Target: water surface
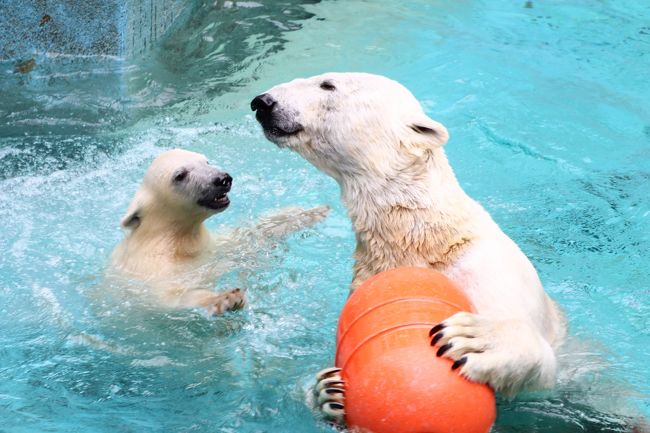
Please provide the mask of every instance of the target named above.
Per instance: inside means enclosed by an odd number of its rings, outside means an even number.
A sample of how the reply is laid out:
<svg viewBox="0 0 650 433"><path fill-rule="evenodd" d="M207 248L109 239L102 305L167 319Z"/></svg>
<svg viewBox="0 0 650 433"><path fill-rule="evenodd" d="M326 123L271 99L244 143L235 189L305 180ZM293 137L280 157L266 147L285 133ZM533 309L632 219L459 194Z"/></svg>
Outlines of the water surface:
<svg viewBox="0 0 650 433"><path fill-rule="evenodd" d="M14 73L15 58L0 62L0 220L2 224L0 267L0 417L5 432L41 431L306 432L333 431L315 417L305 399L314 372L332 363L336 322L350 283L354 238L335 183L292 153L280 151L264 140L248 106L251 97L279 82L327 71L362 71L385 74L409 86L431 117L445 124L452 135L446 151L461 183L533 260L548 291L565 309L580 357L566 356L561 386L555 391L500 402L496 432L625 432L619 417L609 416L602 407L650 415L650 288L648 284L650 147L649 85L650 7L638 1L528 2L359 1L259 1L195 3L191 18L176 27L167 40L143 58L67 57L49 53L33 53L38 64L29 74ZM289 241L224 276L214 287L247 287L251 304L246 310L209 321L198 312L166 313L107 308L93 298L110 252L122 236L118 223L150 160L161 151L174 146L201 152L235 177L231 208L208 222L212 229L241 225L282 206L330 204L334 210L323 224L292 237Z"/></svg>

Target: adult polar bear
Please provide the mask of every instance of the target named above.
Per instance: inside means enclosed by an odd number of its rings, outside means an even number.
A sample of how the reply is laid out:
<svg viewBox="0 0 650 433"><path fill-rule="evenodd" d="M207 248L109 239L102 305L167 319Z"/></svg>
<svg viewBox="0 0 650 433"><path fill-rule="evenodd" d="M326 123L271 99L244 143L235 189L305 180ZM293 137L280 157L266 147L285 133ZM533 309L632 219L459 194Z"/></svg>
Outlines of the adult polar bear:
<svg viewBox="0 0 650 433"><path fill-rule="evenodd" d="M281 84L256 97L251 104L267 138L281 147L294 150L338 182L355 231L357 241L352 290L369 277L381 271L401 266L431 267L442 272L466 292L478 314L458 313L432 329L432 343L440 346L438 353L455 361L453 366L471 380L491 385L495 390L511 395L523 390L551 387L555 382L556 359L555 350L564 339L566 326L561 311L545 292L532 264L512 240L504 234L484 209L460 188L442 147L448 141L448 133L444 126L428 117L412 94L400 84L382 76L359 73L329 73Z"/></svg>

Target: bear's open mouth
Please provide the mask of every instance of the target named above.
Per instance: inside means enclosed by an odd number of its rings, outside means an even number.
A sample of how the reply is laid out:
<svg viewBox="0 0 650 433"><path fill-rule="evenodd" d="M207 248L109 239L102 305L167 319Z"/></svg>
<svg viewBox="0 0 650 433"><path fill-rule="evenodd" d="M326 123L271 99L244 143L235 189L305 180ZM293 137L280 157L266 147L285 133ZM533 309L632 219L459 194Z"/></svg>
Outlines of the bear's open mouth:
<svg viewBox="0 0 650 433"><path fill-rule="evenodd" d="M200 199L197 203L201 206L214 210L219 210L224 209L231 203L226 193L212 195L211 196Z"/></svg>

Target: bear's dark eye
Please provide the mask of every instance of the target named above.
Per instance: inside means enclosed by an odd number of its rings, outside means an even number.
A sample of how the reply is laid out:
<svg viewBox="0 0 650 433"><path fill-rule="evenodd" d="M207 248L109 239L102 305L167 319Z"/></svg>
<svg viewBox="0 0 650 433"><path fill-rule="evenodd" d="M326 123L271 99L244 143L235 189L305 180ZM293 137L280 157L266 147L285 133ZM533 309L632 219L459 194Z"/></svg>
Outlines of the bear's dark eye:
<svg viewBox="0 0 650 433"><path fill-rule="evenodd" d="M324 81L320 84L320 88L324 90L331 91L337 90L334 84L332 82L328 81Z"/></svg>
<svg viewBox="0 0 650 433"><path fill-rule="evenodd" d="M173 178L174 182L181 182L187 178L188 172L189 171L184 169L179 172L175 174Z"/></svg>

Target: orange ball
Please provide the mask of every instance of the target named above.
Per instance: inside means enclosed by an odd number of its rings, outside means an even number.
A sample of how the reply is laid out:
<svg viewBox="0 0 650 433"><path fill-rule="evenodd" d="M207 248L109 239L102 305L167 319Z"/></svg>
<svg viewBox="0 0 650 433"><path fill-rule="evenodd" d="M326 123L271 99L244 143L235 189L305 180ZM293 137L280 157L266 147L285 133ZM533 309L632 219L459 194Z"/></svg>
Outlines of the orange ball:
<svg viewBox="0 0 650 433"><path fill-rule="evenodd" d="M496 412L494 391L486 385L470 382L451 369L452 360L436 356L436 349L430 346L429 332L432 327L459 311L472 311L472 307L466 296L443 275L433 270L420 268L399 268L380 273L369 279L350 296L341 314L338 327L336 363L345 382L345 419L352 431L379 433L487 433L495 420Z"/></svg>

